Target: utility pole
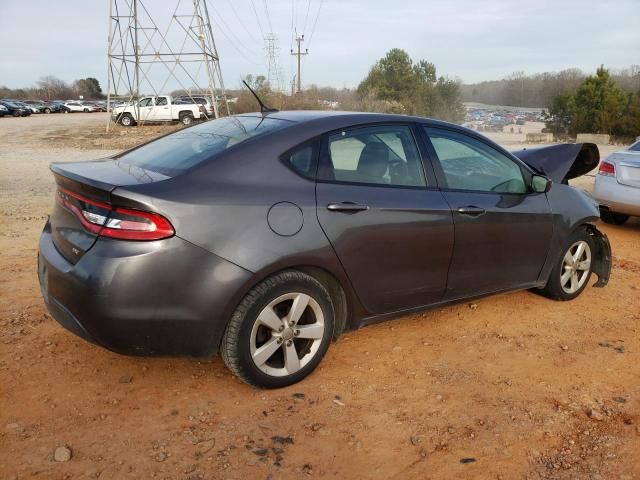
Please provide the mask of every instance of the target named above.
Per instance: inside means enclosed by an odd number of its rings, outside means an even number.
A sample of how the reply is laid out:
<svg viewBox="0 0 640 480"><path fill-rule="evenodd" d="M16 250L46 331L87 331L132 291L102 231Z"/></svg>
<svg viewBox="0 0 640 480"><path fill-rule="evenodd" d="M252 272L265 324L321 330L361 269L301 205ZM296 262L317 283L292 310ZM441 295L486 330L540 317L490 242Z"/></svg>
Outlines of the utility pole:
<svg viewBox="0 0 640 480"><path fill-rule="evenodd" d="M301 44L304 40L304 35L296 37L297 47L297 53L292 49L290 54L297 57L297 93L301 93L301 56L309 54L308 49L305 49L305 52L301 52Z"/></svg>

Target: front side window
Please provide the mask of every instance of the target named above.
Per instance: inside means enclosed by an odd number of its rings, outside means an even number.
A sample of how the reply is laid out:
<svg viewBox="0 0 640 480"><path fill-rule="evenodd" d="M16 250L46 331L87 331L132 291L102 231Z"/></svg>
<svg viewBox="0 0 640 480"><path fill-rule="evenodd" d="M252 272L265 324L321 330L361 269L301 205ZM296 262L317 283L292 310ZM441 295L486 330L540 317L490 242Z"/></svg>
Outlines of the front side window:
<svg viewBox="0 0 640 480"><path fill-rule="evenodd" d="M419 155L410 127L402 125L385 125L344 130L329 136L329 147L328 158L324 162L320 174L320 179L344 182L363 183L396 186L425 186L426 182Z"/></svg>
<svg viewBox="0 0 640 480"><path fill-rule="evenodd" d="M514 193L519 194L528 193L521 168L518 164L504 154L480 141L464 134L442 129L425 127L426 131L437 154L448 188L452 189L502 193Z"/></svg>
<svg viewBox="0 0 640 480"><path fill-rule="evenodd" d="M167 105L167 98L165 97L157 97L156 100L156 105L158 106L162 106Z"/></svg>

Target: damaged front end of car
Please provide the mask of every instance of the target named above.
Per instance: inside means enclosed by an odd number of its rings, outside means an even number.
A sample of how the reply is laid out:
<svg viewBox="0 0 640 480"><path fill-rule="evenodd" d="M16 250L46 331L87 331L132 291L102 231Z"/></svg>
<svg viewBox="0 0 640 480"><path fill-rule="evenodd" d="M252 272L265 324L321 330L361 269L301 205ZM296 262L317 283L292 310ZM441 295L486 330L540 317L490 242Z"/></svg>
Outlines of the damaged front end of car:
<svg viewBox="0 0 640 480"><path fill-rule="evenodd" d="M581 189L569 188L568 181L581 176L598 167L600 156L598 146L592 143L581 143L579 144L562 144L545 147L519 150L512 153L536 171L544 175L562 188L552 189L549 197L552 207L563 206L562 210L569 215L571 225L578 225L596 220L599 215L598 204L589 194ZM593 240L594 250L592 257L592 271L599 277L593 287L603 288L609 282L612 266L611 247L607 236L601 232L591 223L586 223L587 231Z"/></svg>
<svg viewBox="0 0 640 480"><path fill-rule="evenodd" d="M601 232L593 225L589 225L588 230L593 239L595 247L595 252L593 252L592 263L592 270L598 277L598 281L592 286L594 287L601 288L607 285L610 277L612 266L611 246L607 236Z"/></svg>

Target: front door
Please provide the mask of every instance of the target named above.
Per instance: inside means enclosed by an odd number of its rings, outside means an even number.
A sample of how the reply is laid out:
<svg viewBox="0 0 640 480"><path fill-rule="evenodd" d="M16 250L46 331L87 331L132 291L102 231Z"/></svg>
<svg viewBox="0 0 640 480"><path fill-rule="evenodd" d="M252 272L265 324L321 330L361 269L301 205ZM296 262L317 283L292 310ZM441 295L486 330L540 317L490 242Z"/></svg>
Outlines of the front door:
<svg viewBox="0 0 640 480"><path fill-rule="evenodd" d="M171 120L171 113L167 97L165 96L159 96L154 98L154 105L150 113L148 120L151 121L167 121Z"/></svg>
<svg viewBox="0 0 640 480"><path fill-rule="evenodd" d="M137 107L138 111L136 112L139 116L138 117L138 122L152 121L153 99L150 97L145 97L139 101Z"/></svg>
<svg viewBox="0 0 640 480"><path fill-rule="evenodd" d="M455 241L445 300L449 300L514 288L531 286L536 283L547 256L552 234L552 221L550 207L546 194L530 192L530 172L514 158L479 139L463 133L443 128L426 127L426 131L437 157L434 166L445 197L452 210L455 229Z"/></svg>
<svg viewBox="0 0 640 480"><path fill-rule="evenodd" d="M395 124L346 129L327 136L321 155L316 189L318 219L348 275L356 292L367 311L373 314L390 312L439 301L444 293L453 244L453 225L449 207L442 194L435 186L427 182L411 127L407 125Z"/></svg>

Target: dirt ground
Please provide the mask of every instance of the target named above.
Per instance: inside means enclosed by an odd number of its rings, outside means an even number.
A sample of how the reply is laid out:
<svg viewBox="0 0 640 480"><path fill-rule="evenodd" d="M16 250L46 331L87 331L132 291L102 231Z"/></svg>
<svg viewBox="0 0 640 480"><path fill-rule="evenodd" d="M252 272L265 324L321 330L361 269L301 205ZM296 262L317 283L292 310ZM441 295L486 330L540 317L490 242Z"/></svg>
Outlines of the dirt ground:
<svg viewBox="0 0 640 480"><path fill-rule="evenodd" d="M53 200L53 181L47 167L49 162L97 158L129 144L126 134L105 140L99 134L106 121L105 114L75 114L0 119L0 394L0 479L127 479L296 479L310 477L365 479L640 479L640 223L637 219L621 227L598 225L610 237L615 262L610 283L605 289L588 288L577 300L567 303L553 302L529 292L513 293L410 316L346 334L333 345L318 370L301 384L275 391L260 391L247 386L230 375L220 359L127 358L88 344L62 329L47 313L37 286L36 263L37 239ZM65 462L54 461L55 449L68 446L73 457ZM580 183L587 189L594 178L585 177ZM152 127L158 135L168 127Z"/></svg>

